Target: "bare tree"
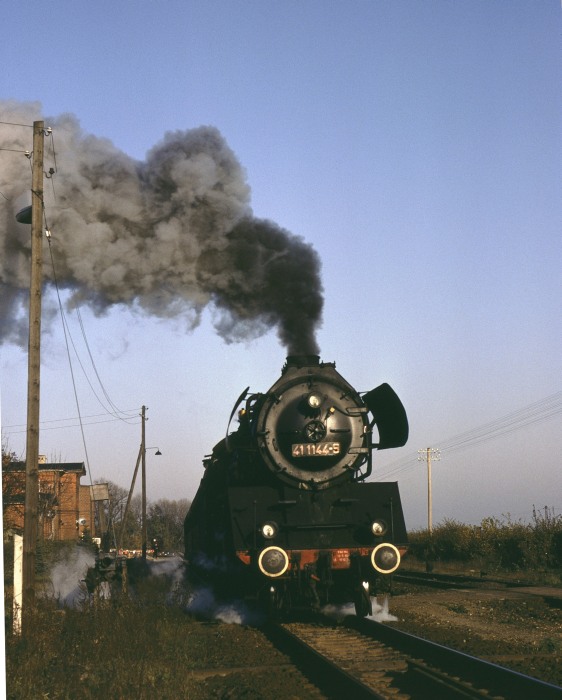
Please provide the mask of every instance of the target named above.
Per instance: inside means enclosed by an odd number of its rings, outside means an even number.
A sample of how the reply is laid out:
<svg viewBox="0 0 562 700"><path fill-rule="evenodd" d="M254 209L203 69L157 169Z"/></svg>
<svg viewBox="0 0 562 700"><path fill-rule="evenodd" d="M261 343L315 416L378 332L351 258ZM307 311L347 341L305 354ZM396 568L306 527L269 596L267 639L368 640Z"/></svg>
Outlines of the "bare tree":
<svg viewBox="0 0 562 700"><path fill-rule="evenodd" d="M182 548L183 538L183 523L191 502L186 499L175 500L161 499L149 505L147 523L149 534L149 539L159 538L160 542L160 546L165 550L170 550L175 551Z"/></svg>
<svg viewBox="0 0 562 700"><path fill-rule="evenodd" d="M139 495L133 497L129 506L129 510L125 517L125 510L128 497L128 490L111 481L104 478L100 478L94 483L106 483L108 487L109 497L109 501L104 502L103 506L105 511L105 520L108 525L110 537L110 541L114 543L123 527L123 543L117 543L122 545L127 548L135 548L140 547L141 531L141 496Z"/></svg>

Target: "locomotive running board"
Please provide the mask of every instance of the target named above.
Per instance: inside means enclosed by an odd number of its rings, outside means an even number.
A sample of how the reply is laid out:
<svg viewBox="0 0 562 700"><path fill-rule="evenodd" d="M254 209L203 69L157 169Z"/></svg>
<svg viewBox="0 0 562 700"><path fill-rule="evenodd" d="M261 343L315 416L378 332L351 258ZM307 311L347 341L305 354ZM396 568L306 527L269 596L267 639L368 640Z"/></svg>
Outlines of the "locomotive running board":
<svg viewBox="0 0 562 700"><path fill-rule="evenodd" d="M409 433L409 426L404 406L395 392L386 382L377 387L361 397L373 416L373 422L377 427L379 434L379 443L372 446L379 450L403 446L407 441Z"/></svg>

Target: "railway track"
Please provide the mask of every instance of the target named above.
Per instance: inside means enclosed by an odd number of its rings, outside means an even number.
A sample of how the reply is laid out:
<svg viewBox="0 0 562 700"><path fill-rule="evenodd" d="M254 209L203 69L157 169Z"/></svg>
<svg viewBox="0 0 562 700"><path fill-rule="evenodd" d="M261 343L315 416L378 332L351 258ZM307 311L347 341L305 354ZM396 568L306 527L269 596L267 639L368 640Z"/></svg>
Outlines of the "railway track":
<svg viewBox="0 0 562 700"><path fill-rule="evenodd" d="M509 588L528 587L529 583L481 576L437 573L432 573L417 571L404 571L402 570L398 573L393 574L393 580L402 583L409 583L417 585L440 588L442 589L462 587L467 588L479 588L487 584L494 584Z"/></svg>
<svg viewBox="0 0 562 700"><path fill-rule="evenodd" d="M490 584L500 590L515 589L523 593L535 596L539 596L551 607L561 609L562 605L562 590L551 587L534 584L523 581L516 581L485 576L431 573L416 571L402 571L393 575L393 581L403 584L411 584L444 590L457 588L472 589L490 588Z"/></svg>
<svg viewBox="0 0 562 700"><path fill-rule="evenodd" d="M562 689L538 680L366 619L347 617L341 625L296 622L277 625L269 629L268 636L273 643L290 657L327 698L361 700L365 698L377 698L385 700L417 700L424 698L451 700L458 698L484 698L497 700L562 699Z"/></svg>

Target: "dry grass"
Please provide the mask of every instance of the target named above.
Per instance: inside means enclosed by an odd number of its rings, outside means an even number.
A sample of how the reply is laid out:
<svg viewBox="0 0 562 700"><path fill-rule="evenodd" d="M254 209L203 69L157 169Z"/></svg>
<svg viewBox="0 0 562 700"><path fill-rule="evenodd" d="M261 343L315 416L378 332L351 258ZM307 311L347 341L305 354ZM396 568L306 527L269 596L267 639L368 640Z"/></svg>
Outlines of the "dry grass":
<svg viewBox="0 0 562 700"><path fill-rule="evenodd" d="M44 601L34 614L23 637L6 635L6 663L7 695L9 699L28 700L42 698L144 698L185 697L186 672L201 652L197 648L197 636L189 634L190 621L179 609L160 604L136 605L130 601L115 603L100 603L78 610L68 609L61 611Z"/></svg>

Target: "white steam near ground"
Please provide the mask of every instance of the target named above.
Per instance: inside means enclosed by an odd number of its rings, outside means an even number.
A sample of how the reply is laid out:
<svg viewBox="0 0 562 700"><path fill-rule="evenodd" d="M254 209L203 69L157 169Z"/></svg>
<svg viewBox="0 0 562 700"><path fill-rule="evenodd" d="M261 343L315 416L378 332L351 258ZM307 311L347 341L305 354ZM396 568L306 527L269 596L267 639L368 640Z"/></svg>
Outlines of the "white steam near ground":
<svg viewBox="0 0 562 700"><path fill-rule="evenodd" d="M77 546L66 552L66 555L53 566L50 573L50 578L52 590L46 592L52 594L62 607L79 607L87 595L83 581L89 568L95 565L95 557L93 551L83 547Z"/></svg>
<svg viewBox="0 0 562 700"><path fill-rule="evenodd" d="M47 285L53 285L56 276L60 288L70 290L70 304L87 304L100 315L116 304L162 318L182 318L187 331L198 326L204 308L209 305L216 310L215 328L227 342L249 339L274 328L289 354L318 354L315 332L321 321L323 303L319 256L304 240L269 221L254 218L250 205L250 189L242 166L216 127L208 126L166 133L141 162L134 160L104 138L84 133L76 116L42 117L40 104L0 100L0 119L5 125L1 131L0 146L5 150L0 184L0 341L25 345L27 340L26 309L29 282L30 226L16 222L16 212L31 201L31 166L32 130L26 126L41 119L53 132L45 140L45 172L54 171L44 182L45 220L50 231L55 270L47 259L43 269Z"/></svg>
<svg viewBox="0 0 562 700"><path fill-rule="evenodd" d="M166 599L171 603L182 603L186 611L198 616L231 624L258 624L264 620L260 614L252 610L242 601L236 601L227 604L217 601L211 590L203 587L192 590L185 596L185 564L181 558L172 558L147 561L148 578L166 579L168 585ZM52 567L50 574L51 588L45 593L53 597L61 607L80 609L90 599L83 581L88 569L95 565L95 556L92 550L77 546L64 554L66 555ZM95 595L102 599L109 599L111 596L110 587L103 582Z"/></svg>
<svg viewBox="0 0 562 700"><path fill-rule="evenodd" d="M221 621L228 624L257 625L264 622L264 616L256 610L252 610L244 601L232 601L227 604L217 601L212 591L207 588L198 588L190 593L186 607L187 611L197 616Z"/></svg>
<svg viewBox="0 0 562 700"><path fill-rule="evenodd" d="M265 619L263 615L247 606L243 601L234 601L228 604L221 603L216 600L211 590L201 587L190 594L187 604L187 610L192 613L206 618L219 620L226 623L252 625L263 623ZM367 618L380 622L392 622L399 619L390 613L388 596L384 596L380 604L375 596L371 598L373 613ZM342 621L345 617L356 614L353 602L341 605L334 605L330 604L322 607L321 613L337 621Z"/></svg>
<svg viewBox="0 0 562 700"><path fill-rule="evenodd" d="M50 572L50 581L51 585L46 594L53 597L61 607L80 608L89 598L84 583L87 570L95 565L95 556L92 550L77 546L65 552L65 556L55 563ZM250 624L259 622L259 616L248 608L243 601L226 604L218 602L211 591L205 587L191 591L183 602L187 611L206 618L219 620L227 623ZM147 561L148 577L166 579L168 585L167 598L170 603L180 601L184 598L185 564L181 558L172 558ZM97 594L102 598L109 598L111 595L108 587L103 587Z"/></svg>
<svg viewBox="0 0 562 700"><path fill-rule="evenodd" d="M186 611L203 618L217 620L230 624L259 625L265 621L263 614L251 608L243 600L226 603L218 601L209 588L202 587L191 590L185 597L185 562L177 556L173 558L147 561L149 577L167 578L168 588L167 598L170 603L181 601ZM89 568L95 565L95 557L92 551L83 547L77 546L67 552L65 557L53 566L50 575L52 589L50 593L61 607L80 608L89 598L83 581ZM385 596L380 604L375 597L371 598L373 613L369 618L380 622L390 622L398 619L389 612L389 599ZM328 605L323 607L321 613L338 621L355 613L353 603L342 605ZM101 598L110 598L109 586L98 591Z"/></svg>
<svg viewBox="0 0 562 700"><path fill-rule="evenodd" d="M84 582L88 569L95 566L96 558L94 552L90 549L78 545L66 551L62 557L52 567L50 573L50 587L45 591L46 595L54 598L61 607L78 608L90 599ZM183 584L184 576L184 565L182 560L177 558L172 558L153 561L147 561L148 577L155 577L166 578L168 583L168 598L171 602L178 594ZM111 598L110 586L102 582L101 588L95 594L102 598Z"/></svg>
<svg viewBox="0 0 562 700"><path fill-rule="evenodd" d="M385 622L396 621L399 619L389 612L389 604L388 597L384 596L380 605L377 597L371 597L372 609L372 614L367 618L380 622ZM353 603L347 603L349 604L336 606L334 605L328 605L322 608L322 613L337 620L341 620L349 615L355 615L355 609Z"/></svg>

